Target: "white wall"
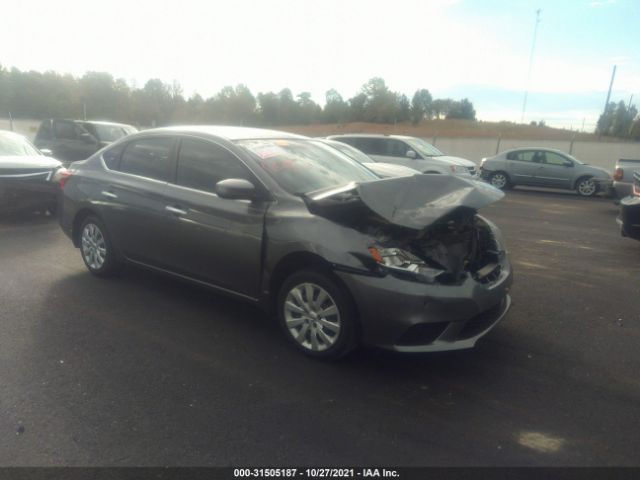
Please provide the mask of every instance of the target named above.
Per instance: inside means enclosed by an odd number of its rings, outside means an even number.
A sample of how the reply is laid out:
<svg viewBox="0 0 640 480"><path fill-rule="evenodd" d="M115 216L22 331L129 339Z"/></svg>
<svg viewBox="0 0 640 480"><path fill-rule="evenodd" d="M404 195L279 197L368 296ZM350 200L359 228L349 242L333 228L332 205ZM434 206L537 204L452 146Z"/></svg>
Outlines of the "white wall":
<svg viewBox="0 0 640 480"><path fill-rule="evenodd" d="M572 155L585 163L613 170L617 159L624 158L640 159L640 142L598 142L574 141ZM481 158L495 155L498 140L489 138L457 138L437 137L434 142L438 149L450 155L462 157L479 163ZM520 140L507 139L501 139L499 147L499 151L522 147L543 147L559 149L568 153L570 149L570 141ZM424 139L433 143L434 138L428 138Z"/></svg>

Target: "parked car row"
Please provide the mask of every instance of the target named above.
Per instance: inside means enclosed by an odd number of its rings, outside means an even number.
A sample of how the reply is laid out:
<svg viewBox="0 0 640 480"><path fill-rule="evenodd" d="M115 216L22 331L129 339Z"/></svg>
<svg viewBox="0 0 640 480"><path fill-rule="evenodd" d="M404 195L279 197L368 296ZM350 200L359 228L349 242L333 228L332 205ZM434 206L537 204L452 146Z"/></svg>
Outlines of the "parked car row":
<svg viewBox="0 0 640 480"><path fill-rule="evenodd" d="M0 212L5 213L26 210L47 210L52 213L56 212L59 188L58 183L64 170L61 162L45 155L23 136L7 131L0 131Z"/></svg>
<svg viewBox="0 0 640 480"><path fill-rule="evenodd" d="M85 159L105 146L127 135L137 132L136 128L130 125L110 122L71 120L67 119L48 119L41 122L34 140L36 147L50 151L53 156L67 165L72 162Z"/></svg>
<svg viewBox="0 0 640 480"><path fill-rule="evenodd" d="M547 187L574 190L581 196L590 197L599 192L608 192L612 183L611 176L605 169L585 164L571 155L555 149L531 148L520 148L503 152L493 157L481 159L481 165L482 177L497 188L504 190L518 185Z"/></svg>

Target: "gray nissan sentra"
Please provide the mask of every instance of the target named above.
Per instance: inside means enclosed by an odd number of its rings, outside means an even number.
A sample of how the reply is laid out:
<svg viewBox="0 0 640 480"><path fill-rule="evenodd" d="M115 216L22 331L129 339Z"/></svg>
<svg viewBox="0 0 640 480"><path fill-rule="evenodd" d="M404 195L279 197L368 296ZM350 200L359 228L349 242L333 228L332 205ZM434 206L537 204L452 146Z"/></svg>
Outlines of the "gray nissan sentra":
<svg viewBox="0 0 640 480"><path fill-rule="evenodd" d="M354 160L316 140L281 132L249 128L196 126L155 129L128 136L72 166L64 180L60 224L79 251L89 271L98 276L112 275L126 262L168 274L256 304L277 315L283 332L297 348L314 357L339 357L361 343L400 351L421 352L470 348L503 318L510 306L511 269L500 232L494 224L477 214L477 210L502 198L503 193L490 185L451 176L421 174L383 180Z"/></svg>

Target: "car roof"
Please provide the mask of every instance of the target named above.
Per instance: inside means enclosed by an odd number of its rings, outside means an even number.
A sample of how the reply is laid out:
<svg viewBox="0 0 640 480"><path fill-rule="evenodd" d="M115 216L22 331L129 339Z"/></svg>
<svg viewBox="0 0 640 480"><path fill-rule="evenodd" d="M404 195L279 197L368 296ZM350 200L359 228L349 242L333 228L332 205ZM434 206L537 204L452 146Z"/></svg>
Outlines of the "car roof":
<svg viewBox="0 0 640 480"><path fill-rule="evenodd" d="M357 133L352 134L341 134L331 135L325 138L331 139L345 137L350 137L373 138L386 138L405 139L403 140L417 138L415 137L402 135L388 134L377 134Z"/></svg>
<svg viewBox="0 0 640 480"><path fill-rule="evenodd" d="M570 155L570 154L564 151L557 149L545 147L518 147L518 148L507 150L501 153L507 153L519 151L528 151L532 150L545 151L557 153L565 155Z"/></svg>
<svg viewBox="0 0 640 480"><path fill-rule="evenodd" d="M152 132L165 133L180 133L203 134L210 135L226 139L231 141L251 139L310 139L308 137L281 131L248 127L204 125L188 125L186 126L175 126L158 128L141 132L139 133L148 133Z"/></svg>
<svg viewBox="0 0 640 480"><path fill-rule="evenodd" d="M5 130L0 130L0 135L6 136L8 137L13 136L15 137L26 138L25 136L19 133L13 131Z"/></svg>
<svg viewBox="0 0 640 480"><path fill-rule="evenodd" d="M83 120L75 120L76 122L80 122L90 124L109 126L128 127L133 125L114 122L105 121Z"/></svg>

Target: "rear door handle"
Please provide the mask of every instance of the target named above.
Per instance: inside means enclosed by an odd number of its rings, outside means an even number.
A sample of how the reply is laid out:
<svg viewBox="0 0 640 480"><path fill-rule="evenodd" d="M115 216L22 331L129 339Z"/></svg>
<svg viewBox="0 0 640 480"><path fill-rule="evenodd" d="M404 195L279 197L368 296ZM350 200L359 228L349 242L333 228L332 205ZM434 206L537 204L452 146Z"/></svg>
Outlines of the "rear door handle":
<svg viewBox="0 0 640 480"><path fill-rule="evenodd" d="M177 207L171 206L167 206L164 208L168 211L177 215L186 215L187 213L187 211Z"/></svg>
<svg viewBox="0 0 640 480"><path fill-rule="evenodd" d="M110 191L101 191L102 195L108 198L113 199L117 199L118 197L116 194Z"/></svg>

